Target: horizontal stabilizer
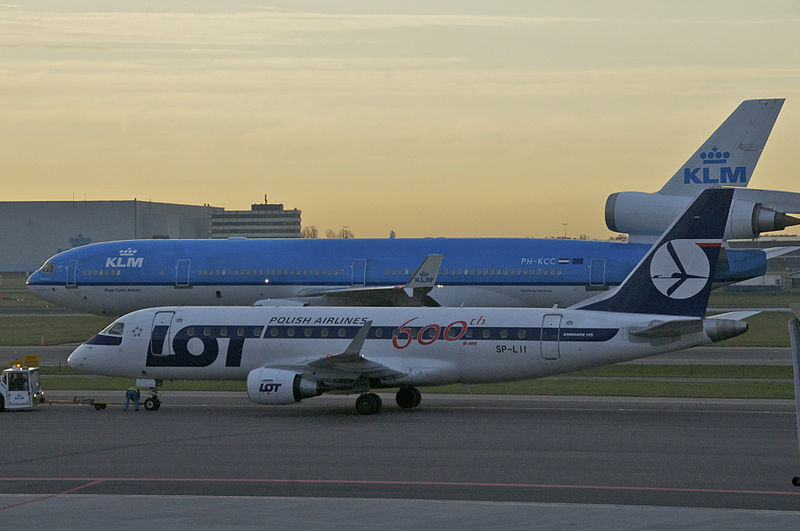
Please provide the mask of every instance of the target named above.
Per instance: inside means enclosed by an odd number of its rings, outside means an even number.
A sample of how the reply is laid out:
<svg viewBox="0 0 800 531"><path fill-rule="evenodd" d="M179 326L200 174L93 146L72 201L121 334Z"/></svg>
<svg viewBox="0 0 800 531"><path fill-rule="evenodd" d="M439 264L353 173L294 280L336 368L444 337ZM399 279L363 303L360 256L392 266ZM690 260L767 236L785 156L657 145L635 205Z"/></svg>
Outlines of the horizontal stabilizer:
<svg viewBox="0 0 800 531"><path fill-rule="evenodd" d="M766 256L767 260L788 254L798 250L800 250L800 246L783 246L779 247L774 247L770 248L762 249Z"/></svg>
<svg viewBox="0 0 800 531"><path fill-rule="evenodd" d="M749 318L762 312L762 310L744 310L742 311L737 311L729 312L708 317L706 319L721 319L736 320L738 321Z"/></svg>
<svg viewBox="0 0 800 531"><path fill-rule="evenodd" d="M633 336L651 339L657 338L674 337L700 332L704 329L702 319L689 319L687 320L674 320L663 322L659 322L647 326L637 327L633 327L629 330L629 334Z"/></svg>

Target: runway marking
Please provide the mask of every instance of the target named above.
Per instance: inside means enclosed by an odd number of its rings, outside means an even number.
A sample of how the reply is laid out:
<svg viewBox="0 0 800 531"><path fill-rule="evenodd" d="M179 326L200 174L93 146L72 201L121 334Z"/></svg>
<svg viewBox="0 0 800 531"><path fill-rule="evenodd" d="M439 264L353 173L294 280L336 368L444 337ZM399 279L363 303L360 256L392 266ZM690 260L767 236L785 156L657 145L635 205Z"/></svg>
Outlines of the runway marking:
<svg viewBox="0 0 800 531"><path fill-rule="evenodd" d="M9 509L33 503L44 501L60 495L70 494L76 491L98 484L104 481L100 479L92 480L87 483L58 493L37 498L23 502L0 507L0 511ZM52 480L57 480L53 478Z"/></svg>
<svg viewBox="0 0 800 531"><path fill-rule="evenodd" d="M44 482L83 481L87 483L66 491L21 503L0 508L0 510L35 502L74 492L104 482L144 482L215 483L241 483L339 485L431 486L444 487L490 487L589 490L663 492L686 493L769 495L800 496L800 491L739 490L732 489L662 487L598 485L584 485L529 483L456 482L442 481L365 480L321 479L244 478L159 478L155 477L143 478L94 478L0 477L0 481L14 481L18 482L33 481Z"/></svg>

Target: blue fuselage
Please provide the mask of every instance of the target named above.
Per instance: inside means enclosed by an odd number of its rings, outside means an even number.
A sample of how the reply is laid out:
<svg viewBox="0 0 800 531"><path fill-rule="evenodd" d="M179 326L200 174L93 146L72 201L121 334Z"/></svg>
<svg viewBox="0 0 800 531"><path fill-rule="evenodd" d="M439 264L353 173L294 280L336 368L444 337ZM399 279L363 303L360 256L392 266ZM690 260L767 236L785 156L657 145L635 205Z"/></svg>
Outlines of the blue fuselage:
<svg viewBox="0 0 800 531"><path fill-rule="evenodd" d="M442 306L566 306L621 283L642 257L650 245L551 239L479 238L471 239L428 238L418 239L270 239L186 240L133 240L97 243L76 248L55 255L28 279L28 288L46 300L83 311L116 315L142 308L163 305L247 305L261 299L278 299L302 296L304 291L347 287L403 285L428 254L444 255L436 286L429 296ZM719 264L714 278L718 282L732 282L763 274L766 268L765 254L760 251L728 251L726 261Z"/></svg>

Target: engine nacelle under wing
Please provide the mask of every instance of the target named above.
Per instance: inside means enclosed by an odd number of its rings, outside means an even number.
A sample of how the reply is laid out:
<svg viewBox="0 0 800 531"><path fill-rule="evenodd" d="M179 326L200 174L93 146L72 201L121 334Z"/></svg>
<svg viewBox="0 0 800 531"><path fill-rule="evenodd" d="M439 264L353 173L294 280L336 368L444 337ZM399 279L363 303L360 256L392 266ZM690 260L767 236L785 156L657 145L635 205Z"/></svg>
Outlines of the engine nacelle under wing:
<svg viewBox="0 0 800 531"><path fill-rule="evenodd" d="M309 398L322 394L322 386L319 382L305 378L296 372L282 369L260 368L250 371L247 380L247 390L249 399L257 404L272 405L284 405L298 402L304 398Z"/></svg>
<svg viewBox="0 0 800 531"><path fill-rule="evenodd" d="M631 240L643 241L648 239L634 236L651 235L653 240L665 230L676 218L678 213L684 211L694 198L689 196L681 196L656 193L632 192L619 192L610 195L606 202L605 213L607 227L612 231L631 234ZM799 220L759 202L736 198L736 193L732 202L724 239L748 239L756 237L762 232L782 230L789 226L799 224ZM757 197L753 192L759 192L751 189L747 195ZM797 195L786 192L787 197Z"/></svg>

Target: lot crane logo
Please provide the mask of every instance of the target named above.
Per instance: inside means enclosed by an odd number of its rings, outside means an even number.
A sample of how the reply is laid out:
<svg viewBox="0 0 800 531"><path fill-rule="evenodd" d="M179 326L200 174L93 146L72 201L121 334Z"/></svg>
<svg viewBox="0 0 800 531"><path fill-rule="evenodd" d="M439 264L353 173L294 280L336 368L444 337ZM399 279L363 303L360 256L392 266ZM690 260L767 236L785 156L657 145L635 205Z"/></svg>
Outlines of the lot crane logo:
<svg viewBox="0 0 800 531"><path fill-rule="evenodd" d="M710 272L710 265L706 254L697 240L684 240L678 239L667 242L656 250L652 258L650 266L650 273L654 286L663 294L672 299L687 299L699 293L705 286L708 280Z"/></svg>

